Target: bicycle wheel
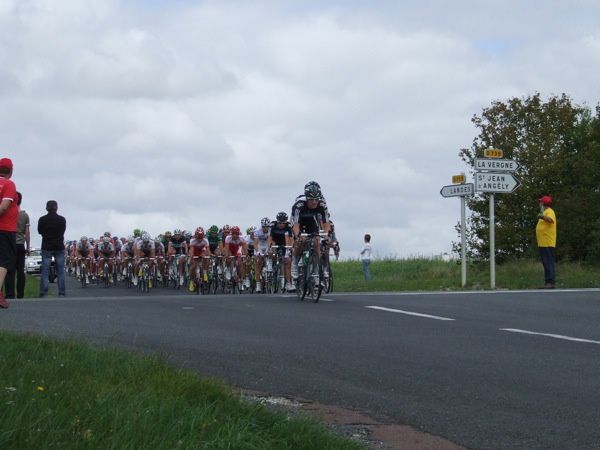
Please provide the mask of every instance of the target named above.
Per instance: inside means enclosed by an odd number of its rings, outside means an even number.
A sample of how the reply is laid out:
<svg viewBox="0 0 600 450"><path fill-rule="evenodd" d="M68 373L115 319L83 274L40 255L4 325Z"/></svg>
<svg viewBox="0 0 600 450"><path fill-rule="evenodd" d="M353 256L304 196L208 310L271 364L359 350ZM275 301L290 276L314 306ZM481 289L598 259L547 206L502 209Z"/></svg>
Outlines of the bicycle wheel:
<svg viewBox="0 0 600 450"><path fill-rule="evenodd" d="M80 279L82 288L85 288L87 284L87 273L85 264L82 264L80 270Z"/></svg>
<svg viewBox="0 0 600 450"><path fill-rule="evenodd" d="M325 291L327 294L331 292L333 292L333 281L334 279L331 264L329 264L327 268L328 270L328 276L323 279L326 280L325 285Z"/></svg>
<svg viewBox="0 0 600 450"><path fill-rule="evenodd" d="M103 275L105 288L107 288L110 286L109 273L109 268L107 263L105 263L103 267Z"/></svg>

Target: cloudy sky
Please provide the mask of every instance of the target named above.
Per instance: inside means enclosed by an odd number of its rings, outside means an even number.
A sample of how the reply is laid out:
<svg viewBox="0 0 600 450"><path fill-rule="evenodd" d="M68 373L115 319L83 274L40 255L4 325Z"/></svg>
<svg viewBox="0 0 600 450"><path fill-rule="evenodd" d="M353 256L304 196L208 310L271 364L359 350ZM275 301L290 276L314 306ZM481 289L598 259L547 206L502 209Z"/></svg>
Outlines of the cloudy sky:
<svg viewBox="0 0 600 450"><path fill-rule="evenodd" d="M595 107L600 95L600 3L594 0L546 1L322 1L0 0L0 155L14 159L14 181L24 196L23 207L31 214L34 242L39 243L35 227L48 199L56 199L68 222L67 238L99 235L107 229L122 237L138 226L155 235L168 229L229 224L245 228L281 210L288 211L307 180L317 180L323 188L346 257L357 257L365 231L373 234L373 246L378 256L429 256L450 251L460 213L458 198L442 199L438 190L466 168L458 157L460 148L469 146L477 133L469 120L493 101L540 92L544 96L566 93L577 103Z"/></svg>

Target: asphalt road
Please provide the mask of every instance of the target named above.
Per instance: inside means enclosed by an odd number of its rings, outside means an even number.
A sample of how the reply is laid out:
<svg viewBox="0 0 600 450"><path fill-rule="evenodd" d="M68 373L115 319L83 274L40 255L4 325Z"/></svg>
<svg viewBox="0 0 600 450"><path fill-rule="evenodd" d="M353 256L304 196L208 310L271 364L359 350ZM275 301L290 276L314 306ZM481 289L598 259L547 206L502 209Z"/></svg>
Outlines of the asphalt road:
<svg viewBox="0 0 600 450"><path fill-rule="evenodd" d="M157 353L180 365L191 368L203 375L221 378L236 386L283 396L301 397L323 403L353 408L448 439L470 449L600 449L600 290L506 292L327 295L319 304L298 301L295 296L240 295L236 296L201 296L162 289L145 296L126 290L69 286L68 298L13 302L10 309L0 311L0 328L63 337L77 337L92 342Z"/></svg>

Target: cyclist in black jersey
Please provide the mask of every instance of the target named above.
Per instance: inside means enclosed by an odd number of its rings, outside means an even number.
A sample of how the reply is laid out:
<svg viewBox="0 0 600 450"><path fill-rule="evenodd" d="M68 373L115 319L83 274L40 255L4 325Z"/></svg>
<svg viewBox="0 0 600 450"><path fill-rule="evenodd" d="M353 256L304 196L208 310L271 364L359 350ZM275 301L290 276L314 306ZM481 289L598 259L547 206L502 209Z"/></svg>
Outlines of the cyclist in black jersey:
<svg viewBox="0 0 600 450"><path fill-rule="evenodd" d="M172 263L175 258L177 260L178 272L180 276L180 285L183 286L184 282L184 267L186 259L186 255L188 254L188 247L186 239L184 235L180 229L175 229L168 245L169 263Z"/></svg>

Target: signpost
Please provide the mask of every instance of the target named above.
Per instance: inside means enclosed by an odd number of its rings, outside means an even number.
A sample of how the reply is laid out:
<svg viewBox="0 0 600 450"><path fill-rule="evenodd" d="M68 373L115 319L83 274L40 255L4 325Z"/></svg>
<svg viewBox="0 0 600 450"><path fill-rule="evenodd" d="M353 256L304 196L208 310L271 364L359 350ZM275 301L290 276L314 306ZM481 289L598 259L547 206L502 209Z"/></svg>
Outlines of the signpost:
<svg viewBox="0 0 600 450"><path fill-rule="evenodd" d="M498 193L511 193L520 186L520 181L511 174L506 173L486 172L477 172L475 178L475 190L479 192Z"/></svg>
<svg viewBox="0 0 600 450"><path fill-rule="evenodd" d="M466 179L464 172L463 174L453 176L452 179L453 183L457 182L461 184L446 185L441 188L440 193L445 198L458 196L461 200L461 282L463 289L466 285L466 212L465 197L468 195L473 195L475 190L473 183L465 183Z"/></svg>
<svg viewBox="0 0 600 450"><path fill-rule="evenodd" d="M485 158L475 158L475 191L479 192L490 193L489 202L489 206L490 214L489 218L490 230L490 283L491 289L495 289L495 232L494 199L495 193L512 193L521 185L520 181L511 174L519 168L519 164L515 160L501 159L503 156L503 151L498 149L489 148L484 150L484 154Z"/></svg>

